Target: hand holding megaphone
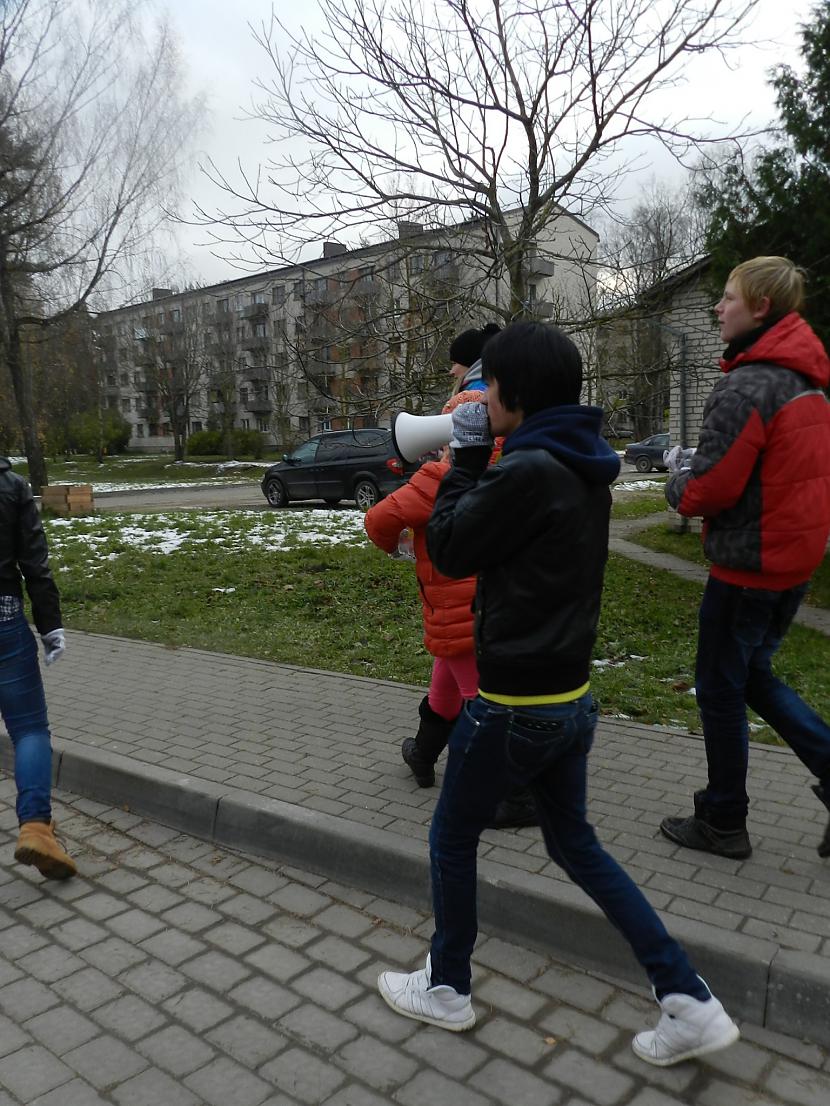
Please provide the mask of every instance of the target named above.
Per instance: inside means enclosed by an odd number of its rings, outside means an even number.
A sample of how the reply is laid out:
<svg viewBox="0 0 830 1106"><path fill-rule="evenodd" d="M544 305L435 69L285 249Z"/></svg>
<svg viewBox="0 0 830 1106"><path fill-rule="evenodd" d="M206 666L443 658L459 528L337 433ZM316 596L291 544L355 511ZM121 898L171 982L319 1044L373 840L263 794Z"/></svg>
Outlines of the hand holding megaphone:
<svg viewBox="0 0 830 1106"><path fill-rule="evenodd" d="M452 423L452 436L448 444L452 450L485 446L489 448L493 447L493 437L490 430L486 400L486 394L482 393L483 401L464 403L455 408L451 413Z"/></svg>

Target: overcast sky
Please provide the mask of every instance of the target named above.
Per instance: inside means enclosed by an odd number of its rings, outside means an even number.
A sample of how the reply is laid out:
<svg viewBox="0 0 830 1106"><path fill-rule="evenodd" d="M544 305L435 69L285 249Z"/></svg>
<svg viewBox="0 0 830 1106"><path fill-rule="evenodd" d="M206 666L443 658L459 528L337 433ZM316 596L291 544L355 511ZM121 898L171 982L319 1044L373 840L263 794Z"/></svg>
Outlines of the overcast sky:
<svg viewBox="0 0 830 1106"><path fill-rule="evenodd" d="M248 23L260 23L271 12L269 0L169 0L169 11L177 31L192 89L206 93L209 109L209 129L203 141L202 158L208 155L231 174L238 156L247 168L254 168L269 155L263 144L263 125L243 119L244 109L250 102L254 77L268 77L268 59L254 41ZM771 67L780 61L798 65L798 25L806 19L817 0L761 0L744 37L754 42L731 56L731 67L715 56L696 59L689 63L686 84L675 105L698 118L711 119L733 126L747 116L755 126L765 126L775 115L773 95L766 78ZM215 282L240 274L223 259L212 256L212 250L204 245L205 233L187 226L179 230L184 272L197 279ZM636 198L639 183L652 176L677 181L679 170L655 149L646 151L641 177L627 180L621 194L624 201ZM189 184L189 194L209 211L221 204L221 194L194 168ZM314 19L314 4L306 0L277 0L276 10L290 19Z"/></svg>

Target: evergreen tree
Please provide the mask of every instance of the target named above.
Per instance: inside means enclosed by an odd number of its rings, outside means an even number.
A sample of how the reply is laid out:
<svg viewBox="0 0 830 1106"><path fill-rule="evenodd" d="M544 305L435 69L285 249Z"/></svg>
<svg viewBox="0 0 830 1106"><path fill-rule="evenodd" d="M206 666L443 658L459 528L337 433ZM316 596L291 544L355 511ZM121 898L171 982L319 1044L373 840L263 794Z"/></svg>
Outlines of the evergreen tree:
<svg viewBox="0 0 830 1106"><path fill-rule="evenodd" d="M784 255L808 271L806 316L824 341L830 345L830 129L830 5L822 2L813 10L809 24L801 28L804 75L798 75L789 65L776 68L772 80L781 121L782 141L759 151L749 168L735 161L706 183L697 196L709 216L706 238L713 260L713 281L721 288L730 270L738 263L756 255Z"/></svg>

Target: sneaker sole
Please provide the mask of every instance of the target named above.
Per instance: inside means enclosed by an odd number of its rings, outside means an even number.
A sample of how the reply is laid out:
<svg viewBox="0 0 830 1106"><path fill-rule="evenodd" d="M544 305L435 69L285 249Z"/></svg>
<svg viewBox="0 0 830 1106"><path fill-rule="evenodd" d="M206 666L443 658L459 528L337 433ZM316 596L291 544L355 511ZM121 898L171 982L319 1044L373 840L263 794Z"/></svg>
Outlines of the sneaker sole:
<svg viewBox="0 0 830 1106"><path fill-rule="evenodd" d="M748 859L752 854L752 846L747 849L728 851L712 847L708 844L693 844L676 835L669 830L661 823L660 828L661 833L669 840L673 843L685 848L695 851L702 851L712 855L721 856L727 859Z"/></svg>
<svg viewBox="0 0 830 1106"><path fill-rule="evenodd" d="M419 1015L401 1008L394 1001L393 997L386 991L381 974L378 978L378 989L381 996L390 1008L402 1016L443 1029L453 1032L463 1032L473 1028L476 1022L476 1016L474 1010L468 1019L462 1022L450 1022L432 1018L425 1015Z"/></svg>
<svg viewBox="0 0 830 1106"><path fill-rule="evenodd" d="M25 847L16 849L14 854L15 860L24 865L34 866L45 878L62 880L74 876L77 870L74 865L70 865L63 861L43 854L32 848Z"/></svg>
<svg viewBox="0 0 830 1106"><path fill-rule="evenodd" d="M665 1059L655 1058L637 1047L635 1038L632 1042L632 1051L643 1061L653 1066L668 1067L684 1061L709 1054L726 1048L735 1043L740 1037L740 1030L733 1022L730 1032L715 1042L709 1043Z"/></svg>

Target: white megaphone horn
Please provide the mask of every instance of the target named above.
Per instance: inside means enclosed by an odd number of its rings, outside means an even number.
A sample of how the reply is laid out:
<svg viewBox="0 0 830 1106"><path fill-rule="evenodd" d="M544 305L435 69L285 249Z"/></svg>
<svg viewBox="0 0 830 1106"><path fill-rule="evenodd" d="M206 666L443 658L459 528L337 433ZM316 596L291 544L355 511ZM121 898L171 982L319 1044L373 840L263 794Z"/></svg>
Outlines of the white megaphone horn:
<svg viewBox="0 0 830 1106"><path fill-rule="evenodd" d="M426 453L444 446L450 441L453 431L451 413L431 416L417 416L404 411L395 415L392 422L392 438L394 447L399 456L406 462L413 462Z"/></svg>

